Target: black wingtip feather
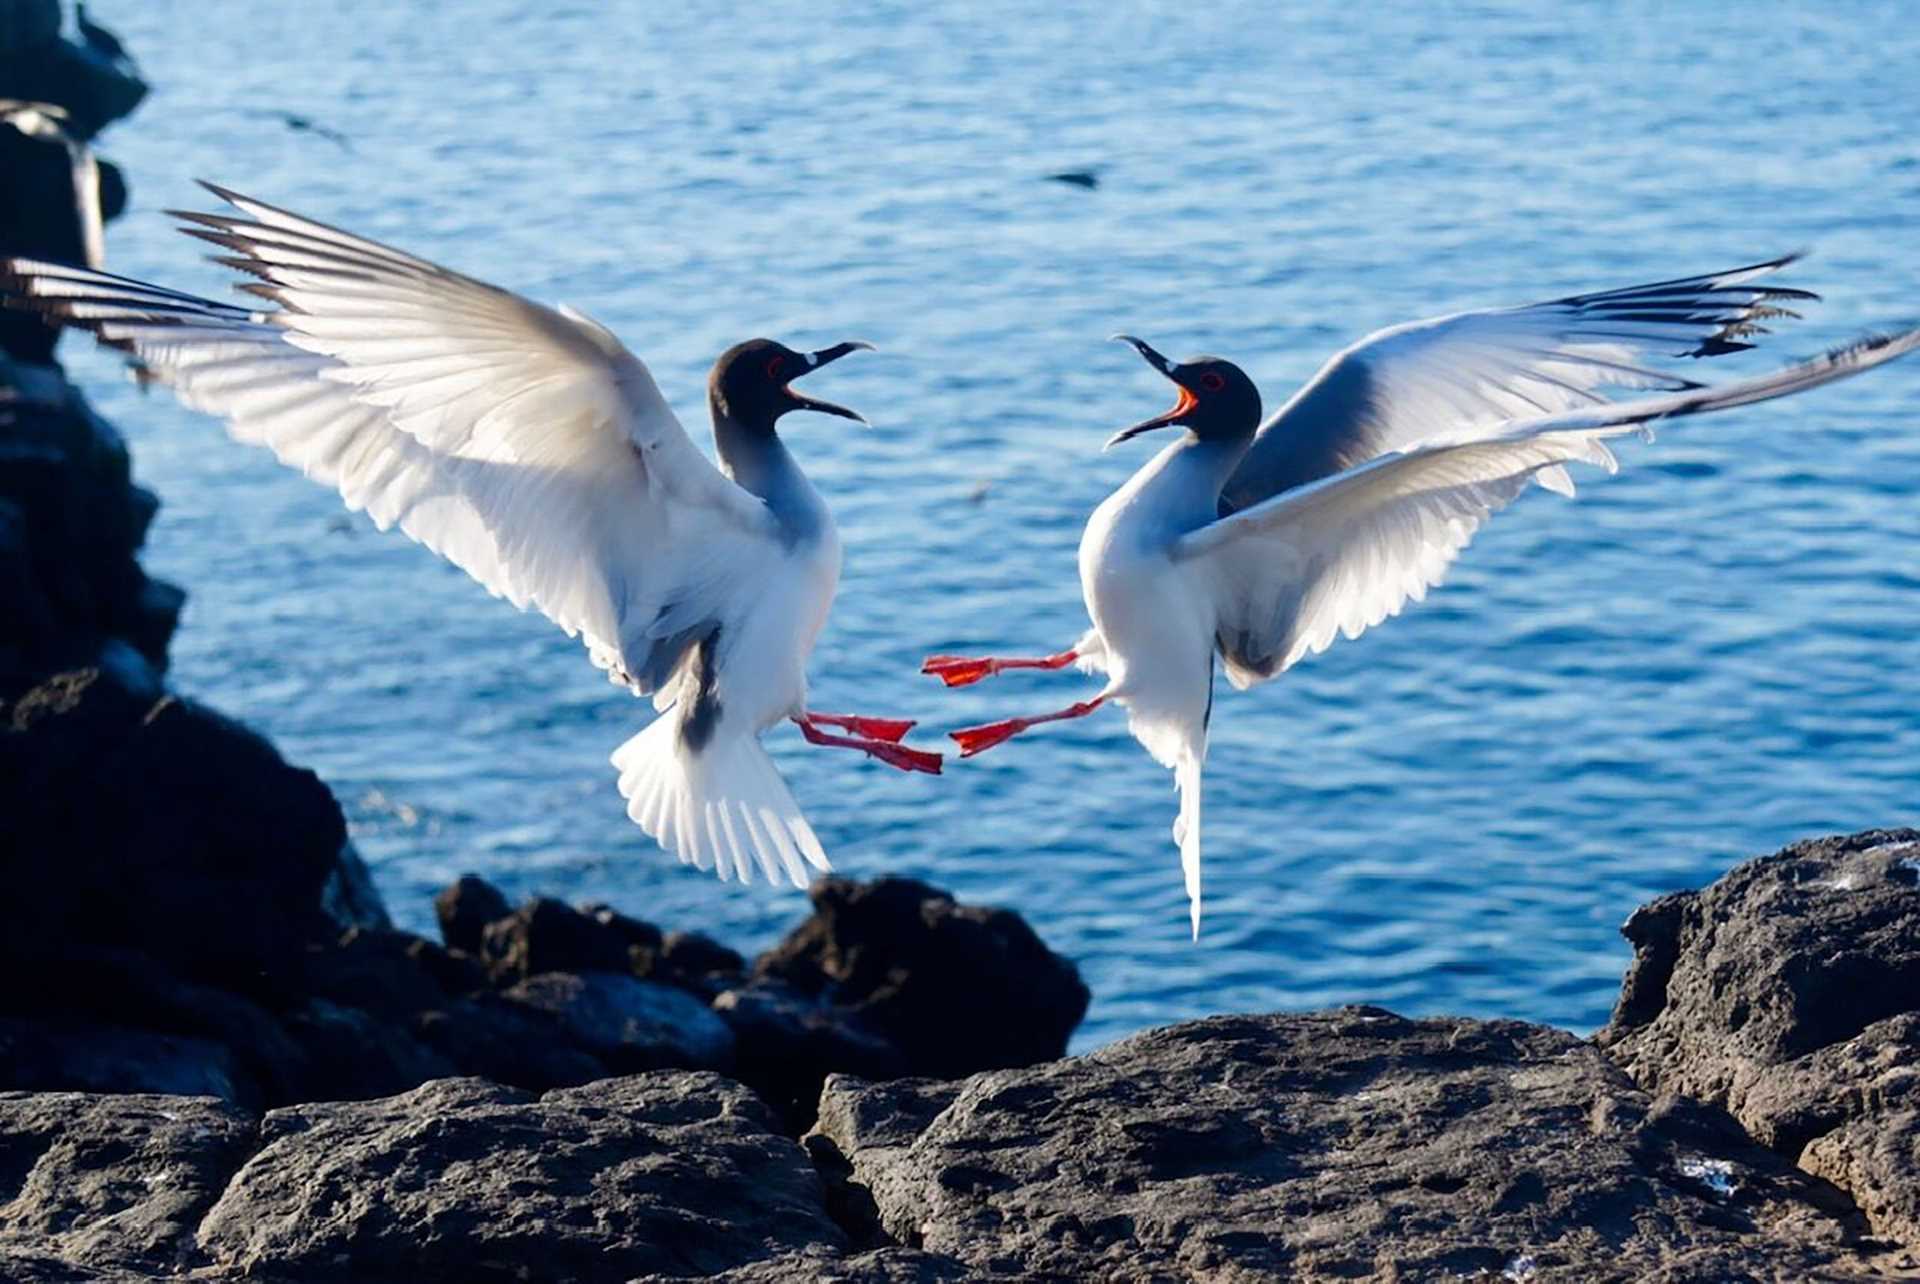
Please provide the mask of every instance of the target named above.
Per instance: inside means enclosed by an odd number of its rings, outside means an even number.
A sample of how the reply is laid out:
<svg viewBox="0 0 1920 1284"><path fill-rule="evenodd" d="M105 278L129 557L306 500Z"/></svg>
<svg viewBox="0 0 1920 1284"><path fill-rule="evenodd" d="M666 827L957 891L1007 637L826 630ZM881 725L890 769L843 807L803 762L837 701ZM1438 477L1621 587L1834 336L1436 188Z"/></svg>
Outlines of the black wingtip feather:
<svg viewBox="0 0 1920 1284"><path fill-rule="evenodd" d="M1738 352L1752 350L1755 345L1726 339L1715 335L1683 355L1694 358L1705 358L1726 355Z"/></svg>
<svg viewBox="0 0 1920 1284"><path fill-rule="evenodd" d="M205 179L195 179L197 184L218 198L238 208L242 202L248 199L241 194Z"/></svg>
<svg viewBox="0 0 1920 1284"><path fill-rule="evenodd" d="M198 211L170 208L163 211L167 215L181 221L211 228L227 228L232 221L225 216ZM189 230L183 227L182 231Z"/></svg>

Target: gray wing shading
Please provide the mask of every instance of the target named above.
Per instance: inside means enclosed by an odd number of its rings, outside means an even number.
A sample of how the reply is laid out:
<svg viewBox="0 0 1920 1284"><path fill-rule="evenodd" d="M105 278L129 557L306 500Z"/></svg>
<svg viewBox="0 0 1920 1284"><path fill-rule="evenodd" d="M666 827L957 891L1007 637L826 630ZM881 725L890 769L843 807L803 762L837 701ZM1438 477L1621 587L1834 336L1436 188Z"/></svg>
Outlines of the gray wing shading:
<svg viewBox="0 0 1920 1284"><path fill-rule="evenodd" d="M1526 306L1466 312L1399 325L1373 333L1337 354L1261 427L1251 448L1223 492L1222 513L1233 512L1441 433L1452 434L1607 402L1602 388L1680 390L1699 385L1641 364L1653 357L1706 357L1747 349L1765 320L1796 316L1781 304L1817 298L1808 291L1753 284L1797 259L1791 255L1728 271L1558 299ZM1567 490L1565 470L1545 469L1538 476L1550 488Z"/></svg>
<svg viewBox="0 0 1920 1284"><path fill-rule="evenodd" d="M1721 410L1795 393L1878 366L1920 347L1920 329L1867 339L1821 357L1755 378L1510 423L1492 433L1470 431L1377 457L1351 470L1299 487L1194 531L1176 544L1175 557L1198 565L1215 603L1218 645L1232 683L1242 689L1277 675L1305 656L1325 650L1338 635L1352 638L1425 596L1491 515L1517 498L1542 471L1579 461L1615 468L1605 441L1658 420Z"/></svg>

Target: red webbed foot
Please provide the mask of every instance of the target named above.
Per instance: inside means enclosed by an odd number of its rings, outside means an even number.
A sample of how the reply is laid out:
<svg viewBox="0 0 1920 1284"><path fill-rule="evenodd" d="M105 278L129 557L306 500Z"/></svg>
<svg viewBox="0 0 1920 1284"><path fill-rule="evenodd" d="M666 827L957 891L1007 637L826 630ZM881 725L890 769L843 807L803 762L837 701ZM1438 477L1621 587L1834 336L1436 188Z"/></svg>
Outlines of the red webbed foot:
<svg viewBox="0 0 1920 1284"><path fill-rule="evenodd" d="M917 720L875 718L850 715L834 715L809 711L805 716L806 721L843 728L862 738L897 743L917 724Z"/></svg>

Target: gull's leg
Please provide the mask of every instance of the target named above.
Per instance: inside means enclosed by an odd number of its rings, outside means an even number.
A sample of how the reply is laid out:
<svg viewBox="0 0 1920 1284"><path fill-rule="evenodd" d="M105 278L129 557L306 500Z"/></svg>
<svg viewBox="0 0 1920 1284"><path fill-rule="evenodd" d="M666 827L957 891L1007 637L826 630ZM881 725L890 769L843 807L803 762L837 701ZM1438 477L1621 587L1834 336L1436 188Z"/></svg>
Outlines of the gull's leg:
<svg viewBox="0 0 1920 1284"><path fill-rule="evenodd" d="M809 743L821 746L850 748L862 751L891 766L904 771L941 774L943 760L941 754L913 749L889 741L853 736L841 736L822 731L810 717L798 717L793 719Z"/></svg>
<svg viewBox="0 0 1920 1284"><path fill-rule="evenodd" d="M862 738L898 743L916 724L915 720L886 719L847 715L828 714L809 710L804 713L803 722L843 728Z"/></svg>
<svg viewBox="0 0 1920 1284"><path fill-rule="evenodd" d="M923 663L921 673L939 677L948 688L969 685L1008 669L1032 669L1057 670L1073 664L1078 657L1078 651L1071 649L1039 658L971 657L940 655L928 657Z"/></svg>
<svg viewBox="0 0 1920 1284"><path fill-rule="evenodd" d="M948 733L960 745L962 757L971 757L1041 723L1070 719L1086 716L1099 708L1106 698L1104 694L1052 713L1008 720L961 729Z"/></svg>

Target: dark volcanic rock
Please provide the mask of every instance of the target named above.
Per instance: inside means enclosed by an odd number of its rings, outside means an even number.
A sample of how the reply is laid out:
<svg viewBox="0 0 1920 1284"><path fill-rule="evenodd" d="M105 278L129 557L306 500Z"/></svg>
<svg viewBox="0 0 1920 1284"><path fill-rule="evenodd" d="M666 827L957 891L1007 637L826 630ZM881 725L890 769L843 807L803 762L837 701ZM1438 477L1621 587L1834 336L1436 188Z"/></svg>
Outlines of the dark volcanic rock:
<svg viewBox="0 0 1920 1284"><path fill-rule="evenodd" d="M94 1096L75 1093L23 1094L0 1094L0 1236L0 1254L15 1251L101 1268L125 1268L169 1275L198 1263L194 1234L197 1223L253 1149L255 1119L219 1101L179 1096ZM49 1261L38 1274L0 1260L6 1278L65 1279Z"/></svg>
<svg viewBox="0 0 1920 1284"><path fill-rule="evenodd" d="M443 941L448 948L473 955L480 953L482 935L487 925L510 914L511 908L505 896L485 880L473 875L465 875L436 895L434 906Z"/></svg>
<svg viewBox="0 0 1920 1284"><path fill-rule="evenodd" d="M313 1067L311 1088L301 1095L306 1099L351 1100L385 1096L405 1091L430 1080L455 1076L461 1070L454 1062L414 1036L404 1024L383 1019L362 1010L315 998L286 1014L285 1023L292 1037L299 1042Z"/></svg>
<svg viewBox="0 0 1920 1284"><path fill-rule="evenodd" d="M747 986L721 993L713 1002L713 1009L733 1031L737 1045L733 1076L753 1087L780 1112L795 1135L813 1125L822 1085L830 1073L844 1073L871 1080L896 1078L909 1072L907 1060L899 1049L863 1026L858 1018L815 997L802 995L784 982L764 977Z"/></svg>
<svg viewBox="0 0 1920 1284"><path fill-rule="evenodd" d="M474 984L454 991L445 982L462 975L463 969L446 951L426 940L401 931L352 928L336 942L309 946L302 988L304 992L396 1020L409 1020L419 1013L442 1006L448 999L484 986L484 976L476 966L463 972Z"/></svg>
<svg viewBox="0 0 1920 1284"><path fill-rule="evenodd" d="M612 930L628 948L630 959L633 949L659 951L663 941L663 933L652 924L629 917L604 904L584 906L582 912L603 926ZM735 955L736 965L739 958Z"/></svg>
<svg viewBox="0 0 1920 1284"><path fill-rule="evenodd" d="M1019 915L1003 909L959 905L943 892L913 880L889 878L866 884L830 877L811 888L815 914L756 963L756 975L780 978L796 990L857 1014L866 1026L901 1048L913 1073L950 1077L985 1069L1023 1065L1063 1055L1069 1035L1084 1015L1090 995L1072 963L1049 950Z"/></svg>
<svg viewBox="0 0 1920 1284"><path fill-rule="evenodd" d="M1598 1039L1641 1085L1724 1105L1759 1140L1853 1194L1878 1232L1920 1249L1920 1034L1920 831L1879 831L1802 843L1738 867L1707 889L1662 897L1632 916L1623 929L1637 953L1621 1003Z"/></svg>
<svg viewBox="0 0 1920 1284"><path fill-rule="evenodd" d="M715 1284L931 1284L978 1279L978 1274L956 1260L920 1251L891 1247L843 1257L822 1248L772 1258L703 1277ZM632 1284L665 1284L670 1280L685 1280L685 1276L644 1275Z"/></svg>
<svg viewBox="0 0 1920 1284"><path fill-rule="evenodd" d="M1120 1280L1537 1278L1586 1281L1875 1279L1874 1264L1857 1254L1844 1200L1751 1142L1721 1113L1642 1094L1592 1046L1562 1032L1510 1022L1410 1021L1373 1008L1303 1016L1214 1018L1139 1035L1085 1057L946 1084L828 1082L819 1125L872 1195L881 1224L898 1242L962 1260L980 1276Z"/></svg>
<svg viewBox="0 0 1920 1284"><path fill-rule="evenodd" d="M252 1000L209 986L181 981L151 957L132 950L80 945L47 951L36 958L37 983L10 994L10 1006L44 1048L58 1042L63 1049L56 1069L22 1056L0 1057L0 1088L69 1088L96 1091L197 1093L223 1096L251 1109L294 1098L316 1088L306 1054L273 1015Z"/></svg>
<svg viewBox="0 0 1920 1284"><path fill-rule="evenodd" d="M107 669L89 668L56 675L15 698L0 728L0 813L8 818L0 854L9 889L3 948L24 955L51 942L89 942L138 948L186 977L256 993L272 993L294 983L304 942L332 926L320 911L320 895L345 840L344 820L331 795L313 773L289 766L258 734L193 702L134 688Z"/></svg>
<svg viewBox="0 0 1920 1284"><path fill-rule="evenodd" d="M357 927L371 929L387 929L392 927L392 921L373 882L371 871L350 840L337 855L334 868L322 890L322 911L342 929Z"/></svg>
<svg viewBox="0 0 1920 1284"><path fill-rule="evenodd" d="M27 626L0 631L0 698L16 694L37 677L88 663L109 639L121 640L157 674L166 667L165 649L184 597L177 589L148 581L135 557L158 503L151 494L133 485L125 442L61 377L56 368L15 366L0 355L0 500L9 506L8 534L0 541L6 573L0 580L0 618Z"/></svg>
<svg viewBox="0 0 1920 1284"><path fill-rule="evenodd" d="M200 1227L202 1246L221 1267L298 1280L622 1281L641 1275L704 1275L816 1246L835 1249L845 1241L824 1210L819 1182L801 1152L778 1133L771 1112L746 1089L712 1074L662 1072L532 1096L473 1080L445 1080L384 1101L310 1106L272 1112L261 1127L264 1146L240 1171Z"/></svg>
<svg viewBox="0 0 1920 1284"><path fill-rule="evenodd" d="M0 1245L0 1279L10 1284L154 1284L155 1277L147 1271L82 1266L50 1255L29 1250L12 1250Z"/></svg>
<svg viewBox="0 0 1920 1284"><path fill-rule="evenodd" d="M604 1062L569 1043L553 1014L533 1011L487 993L451 1003L442 1008L422 1015L414 1025L419 1037L469 1074L477 1074L504 1084L536 1091L585 1083L612 1074Z"/></svg>
<svg viewBox="0 0 1920 1284"><path fill-rule="evenodd" d="M651 948L637 943L631 951L636 974L693 991L708 999L746 980L745 961L740 954L701 933L673 931L658 937L656 945Z"/></svg>
<svg viewBox="0 0 1920 1284"><path fill-rule="evenodd" d="M7 1087L34 1091L73 1090L96 1093L143 1093L215 1097L241 1102L257 1096L227 1047L213 1040L128 1026L42 1017L27 1019L0 1017L0 1063Z"/></svg>
<svg viewBox="0 0 1920 1284"><path fill-rule="evenodd" d="M496 983L503 984L551 972L584 972L631 973L629 945L620 929L551 898L538 898L483 927L479 955Z"/></svg>
<svg viewBox="0 0 1920 1284"><path fill-rule="evenodd" d="M734 1036L726 1024L698 999L676 988L611 973L547 973L532 977L504 992L502 997L526 1009L550 1014L567 1037L619 1072L675 1067L684 1068L729 1069L734 1059Z"/></svg>

